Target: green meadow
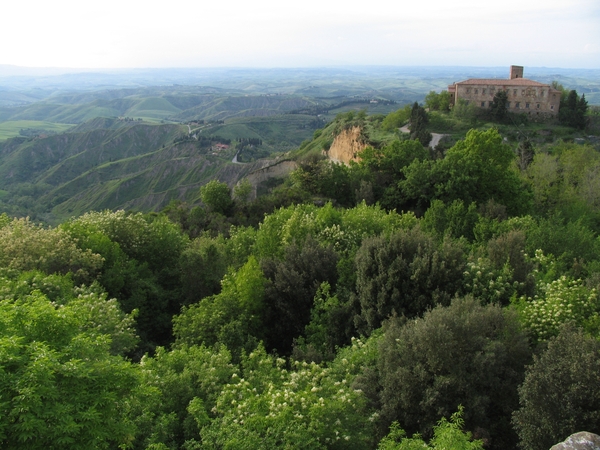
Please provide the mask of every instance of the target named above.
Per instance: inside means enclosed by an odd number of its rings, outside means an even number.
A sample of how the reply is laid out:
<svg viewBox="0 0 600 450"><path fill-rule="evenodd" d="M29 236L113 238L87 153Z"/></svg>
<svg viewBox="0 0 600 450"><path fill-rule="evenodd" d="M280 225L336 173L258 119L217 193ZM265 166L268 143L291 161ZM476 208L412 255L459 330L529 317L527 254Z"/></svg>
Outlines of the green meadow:
<svg viewBox="0 0 600 450"><path fill-rule="evenodd" d="M56 133L61 133L67 130L73 126L72 124L58 123L43 121L21 120L13 121L0 122L0 140L5 140L20 135L20 129L40 129Z"/></svg>

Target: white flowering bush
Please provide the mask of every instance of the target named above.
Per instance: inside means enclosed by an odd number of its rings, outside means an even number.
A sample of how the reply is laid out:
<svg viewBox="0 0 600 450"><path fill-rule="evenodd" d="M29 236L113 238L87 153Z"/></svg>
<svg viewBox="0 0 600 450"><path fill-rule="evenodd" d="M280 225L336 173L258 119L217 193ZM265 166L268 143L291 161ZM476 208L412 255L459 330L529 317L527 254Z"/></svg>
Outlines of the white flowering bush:
<svg viewBox="0 0 600 450"><path fill-rule="evenodd" d="M529 331L535 341L546 341L551 337L558 335L561 325L567 322L573 322L594 334L598 335L600 320L599 316L600 310L600 303L596 289L587 288L581 279L575 280L563 275L559 279L546 283L541 282L538 286L538 294L528 298L522 297L515 304L519 310L522 322Z"/></svg>
<svg viewBox="0 0 600 450"><path fill-rule="evenodd" d="M465 293L470 294L486 303L496 303L507 304L511 297L520 290L524 288L524 283L520 283L516 281L512 281L512 270L508 264L505 264L501 270L494 269L488 259L479 257L476 261L472 260L467 263L463 276Z"/></svg>
<svg viewBox="0 0 600 450"><path fill-rule="evenodd" d="M32 222L28 218L24 219L16 219L0 228L0 267L22 271L39 270L47 274L64 274L71 272L76 282L88 282L97 276L103 264L103 257L88 250L78 248L76 240L63 230L55 228L45 228Z"/></svg>
<svg viewBox="0 0 600 450"><path fill-rule="evenodd" d="M363 417L364 411L364 399L361 391L352 388L348 377L332 377L329 369L314 363L292 362L291 368L287 368L286 360L268 355L261 347L244 358L241 372L233 374L231 382L224 387L213 411L219 417L201 431L203 448L252 448L355 449L368 448L367 424Z"/></svg>

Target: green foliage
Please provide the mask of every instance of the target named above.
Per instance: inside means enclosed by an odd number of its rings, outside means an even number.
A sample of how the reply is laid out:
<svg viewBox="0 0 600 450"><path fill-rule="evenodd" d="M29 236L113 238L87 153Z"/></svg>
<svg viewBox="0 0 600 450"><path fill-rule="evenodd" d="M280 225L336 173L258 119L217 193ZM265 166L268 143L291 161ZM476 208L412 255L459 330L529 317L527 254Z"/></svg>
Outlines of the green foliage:
<svg viewBox="0 0 600 450"><path fill-rule="evenodd" d="M429 142L431 141L432 137L431 133L426 129L429 122L429 119L427 113L423 107L419 105L416 101L412 107L410 118L411 139L418 140L424 147L428 146Z"/></svg>
<svg viewBox="0 0 600 450"><path fill-rule="evenodd" d="M90 251L78 248L75 240L62 230L42 227L33 223L27 219L15 219L0 229L0 267L22 270L40 270L48 274L56 273L61 274L72 273L77 283L91 282L98 273L103 263L101 256Z"/></svg>
<svg viewBox="0 0 600 450"><path fill-rule="evenodd" d="M203 448L214 449L228 448L253 449L258 448L359 449L368 448L368 424L364 419L364 397L350 386L351 377L346 373L331 377L329 370L313 363L293 363L291 370L285 369L285 361L268 355L261 347L242 359L242 372L232 377L231 383L224 387L215 407L218 418L200 432Z"/></svg>
<svg viewBox="0 0 600 450"><path fill-rule="evenodd" d="M523 383L519 390L520 408L513 415L513 423L520 439L520 446L525 450L546 450L553 445L566 439L569 435L582 430L598 433L600 420L600 386L598 382L598 373L600 373L600 341L585 335L583 331L570 326L564 326L555 338L550 339L547 350L534 358L534 363L528 369Z"/></svg>
<svg viewBox="0 0 600 450"><path fill-rule="evenodd" d="M573 276L578 277L585 274L586 266L589 262L597 260L600 250L600 241L598 241L596 233L586 226L581 219L574 222L570 221L566 222L559 216L554 216L548 219L540 219L536 227L532 227L527 234L527 249L529 254L533 254L536 250L541 249L544 254L555 256L559 272L566 272Z"/></svg>
<svg viewBox="0 0 600 450"><path fill-rule="evenodd" d="M600 169L600 156L596 150L589 145L563 144L554 144L550 149L553 153L537 152L526 170L527 177L532 187L536 209L541 214L550 214L554 211L560 212L567 219L575 220L581 217L596 223L600 206L600 193L597 174Z"/></svg>
<svg viewBox="0 0 600 450"><path fill-rule="evenodd" d="M343 313L343 307L336 295L332 295L331 290L331 285L327 282L322 282L315 295L313 305L310 312L311 316L310 321L305 328L304 335L301 339L300 346L314 350L319 354L330 360L335 353L336 348L339 343L339 333L336 332L341 324L335 322L339 318L348 320Z"/></svg>
<svg viewBox="0 0 600 450"><path fill-rule="evenodd" d="M439 94L434 91L430 91L425 98L425 106L431 111L441 111L446 112L450 110L450 105L451 97L448 91L442 90Z"/></svg>
<svg viewBox="0 0 600 450"><path fill-rule="evenodd" d="M147 448L151 445L163 444L170 448L183 448L186 441L198 440L200 431L215 415L213 411L222 388L229 382L236 370L230 361L232 357L223 345L215 350L200 346L189 346L183 345L168 351L161 347L157 348L154 358L146 356L140 361L141 381L149 390L145 397L139 398L139 403L130 411L130 417L138 427L137 441L134 448Z"/></svg>
<svg viewBox="0 0 600 450"><path fill-rule="evenodd" d="M253 189L251 183L246 179L244 179L234 187L233 194L235 201L243 204L247 203L251 194Z"/></svg>
<svg viewBox="0 0 600 450"><path fill-rule="evenodd" d="M212 180L200 188L200 196L203 202L210 210L227 216L233 204L230 190L226 183L223 183L216 180Z"/></svg>
<svg viewBox="0 0 600 450"><path fill-rule="evenodd" d="M135 318L137 310L128 315L122 312L116 299L107 299L106 293L95 283L89 287L83 286L75 287L69 275L46 275L40 271L21 272L10 270L3 270L0 274L0 299L17 302L36 294L42 295L55 306L60 307L68 306L70 312L79 318L79 330L95 337L106 336L110 337L110 348L111 354L122 355L131 350L137 345L138 339L135 333Z"/></svg>
<svg viewBox="0 0 600 450"><path fill-rule="evenodd" d="M321 284L326 281L331 285L335 285L337 278L337 265L338 257L331 247L324 248L309 235L301 247L292 244L286 248L283 260L267 259L260 262L268 282L265 289L265 318L266 346L268 350L276 349L280 355L290 354L294 339L300 336L310 321L314 297Z"/></svg>
<svg viewBox="0 0 600 450"><path fill-rule="evenodd" d="M524 327L528 330L532 338L536 342L546 341L550 338L557 335L564 323L573 323L591 333L596 337L600 337L600 301L596 290L586 287L581 280L573 280L563 275L558 279L548 283L540 283L537 290L537 294L532 298L521 297L515 305L519 311Z"/></svg>
<svg viewBox="0 0 600 450"><path fill-rule="evenodd" d="M420 435L417 434L410 438L405 437L406 433L400 428L398 422L393 422L390 428L390 433L379 442L378 450L417 450L424 449L447 450L483 450L484 446L482 440L472 440L471 433L463 431L464 424L463 415L463 407L459 406L458 411L452 414L449 420L443 417L433 429L433 437L428 445L423 440Z"/></svg>
<svg viewBox="0 0 600 450"><path fill-rule="evenodd" d="M213 346L217 344L223 344L227 346L237 359L243 349L250 351L254 348L265 331L262 326L265 279L256 259L251 256L246 264L236 272L228 274L223 280L221 293L205 298L199 302L183 308L180 315L173 318L173 332L176 337L176 344Z"/></svg>
<svg viewBox="0 0 600 450"><path fill-rule="evenodd" d="M117 297L124 311L130 312L135 309L139 310L138 327L144 350L150 350L155 344L165 344L171 341L171 316L179 311L181 302L179 263L181 253L188 243L188 239L177 227L164 216L151 217L139 213L131 214L121 211L91 212L63 224L62 228L77 239L80 246L100 253L106 261L100 280L108 291L109 295Z"/></svg>
<svg viewBox="0 0 600 450"><path fill-rule="evenodd" d="M466 206L462 200L456 200L448 205L444 204L441 200L433 200L430 206L423 217L422 226L425 231L434 232L439 236L447 235L456 238L464 237L471 241L475 238L473 230L478 220L479 216L477 212L477 207L475 203Z"/></svg>
<svg viewBox="0 0 600 450"><path fill-rule="evenodd" d="M510 147L502 142L502 138L496 129L485 131L469 130L465 139L458 142L448 150L445 159L433 161L414 162L404 170L406 179L398 183L405 197L417 202L423 209L432 199L440 199L447 203L460 199L469 204L473 202L484 204L490 200L506 206L509 214L516 214L529 211L529 194L524 189L517 173L512 166L515 156Z"/></svg>
<svg viewBox="0 0 600 450"><path fill-rule="evenodd" d="M559 113L559 119L561 123L579 129L584 129L586 125L586 117L585 117L588 107L588 106L584 93L580 98L575 90L571 90L565 99L561 98Z"/></svg>
<svg viewBox="0 0 600 450"><path fill-rule="evenodd" d="M459 99L453 107L452 110L452 115L457 118L469 122L473 125L477 122L477 112L476 107L474 104L464 100L465 99Z"/></svg>
<svg viewBox="0 0 600 450"><path fill-rule="evenodd" d="M483 306L473 298L454 299L449 307L439 306L424 314L423 318L405 322L394 318L388 323L380 349L379 370L382 389L380 395L382 420L386 427L396 419L410 433L418 432L427 437L440 416L448 416L460 406L464 404L466 429L485 437L492 449L514 448L515 438L510 426L509 416L518 404L517 387L523 380L525 365L529 360L530 352L526 336L521 330L516 315L495 305Z"/></svg>
<svg viewBox="0 0 600 450"><path fill-rule="evenodd" d="M381 129L388 131L393 131L403 126L410 119L411 111L411 105L405 105L405 107L394 112L388 114L384 119L381 124Z"/></svg>
<svg viewBox="0 0 600 450"><path fill-rule="evenodd" d="M139 381L137 367L119 357L110 355L111 338L93 325L93 319L101 327L110 327L109 317L101 312L85 311L99 306L103 299L82 298L63 305L52 304L39 290L15 300L0 300L0 364L2 371L0 382L0 441L4 448L24 448L39 449L65 447L77 449L93 448L111 448L130 444L136 429L126 416L129 401L135 394Z"/></svg>
<svg viewBox="0 0 600 450"><path fill-rule="evenodd" d="M507 111L508 95L507 91L499 90L494 96L492 104L490 108L490 113L496 122L502 123L506 119L507 115Z"/></svg>
<svg viewBox="0 0 600 450"><path fill-rule="evenodd" d="M448 305L451 298L460 289L464 264L463 248L449 240L439 244L417 227L411 230L401 230L388 237L377 237L366 239L357 254L355 262L357 275L356 288L361 309L362 327L361 331L368 333L380 326L382 321L391 315L396 314L414 318L439 303Z"/></svg>
<svg viewBox="0 0 600 450"><path fill-rule="evenodd" d="M179 265L183 303L186 304L193 303L203 298L214 294L218 294L221 288L221 280L227 272L228 258L228 251L225 240L221 236L213 239L206 235L202 235L192 241L186 249L182 251L179 261Z"/></svg>

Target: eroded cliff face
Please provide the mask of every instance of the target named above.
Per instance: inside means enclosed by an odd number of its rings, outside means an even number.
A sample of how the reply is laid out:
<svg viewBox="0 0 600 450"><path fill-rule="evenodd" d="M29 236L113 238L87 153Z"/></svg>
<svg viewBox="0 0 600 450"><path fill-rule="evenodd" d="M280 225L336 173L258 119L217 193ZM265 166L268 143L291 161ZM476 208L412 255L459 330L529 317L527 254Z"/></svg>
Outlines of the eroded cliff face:
<svg viewBox="0 0 600 450"><path fill-rule="evenodd" d="M323 153L331 160L335 162L348 164L352 161L358 161L359 159L357 155L367 146L362 137L361 132L362 131L361 127L356 126L343 131L337 136L335 138L329 150Z"/></svg>
<svg viewBox="0 0 600 450"><path fill-rule="evenodd" d="M295 161L287 160L277 160L275 161L271 160L262 162L263 166L255 168L245 177L249 181L253 188L251 195L251 199L255 199L257 194L257 188L259 184L271 178L279 178L287 176L292 171L297 169L298 165Z"/></svg>

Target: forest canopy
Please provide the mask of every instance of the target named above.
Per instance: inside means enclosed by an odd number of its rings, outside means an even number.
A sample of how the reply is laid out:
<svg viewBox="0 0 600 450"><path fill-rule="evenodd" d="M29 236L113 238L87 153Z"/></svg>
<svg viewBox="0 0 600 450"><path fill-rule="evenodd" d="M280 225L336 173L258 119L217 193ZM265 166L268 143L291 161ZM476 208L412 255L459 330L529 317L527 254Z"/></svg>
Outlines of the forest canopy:
<svg viewBox="0 0 600 450"><path fill-rule="evenodd" d="M85 213L52 227L0 213L0 442L4 448L61 448L206 449L268 448L401 449L408 448L545 449L583 427L598 434L600 408L597 378L600 330L600 206L596 178L600 163L598 148L564 142L533 148L528 164L518 165L518 149L510 146L497 129L472 130L439 155L407 136L366 146L357 162L340 166L320 157L306 157L288 179L265 195L251 200L248 185L232 190L227 184L212 180L199 191L203 204L172 203L159 214L108 210ZM373 119L360 113L331 126L374 123L393 128L413 111L401 110L388 118ZM444 99L430 97L432 103L444 110Z"/></svg>

